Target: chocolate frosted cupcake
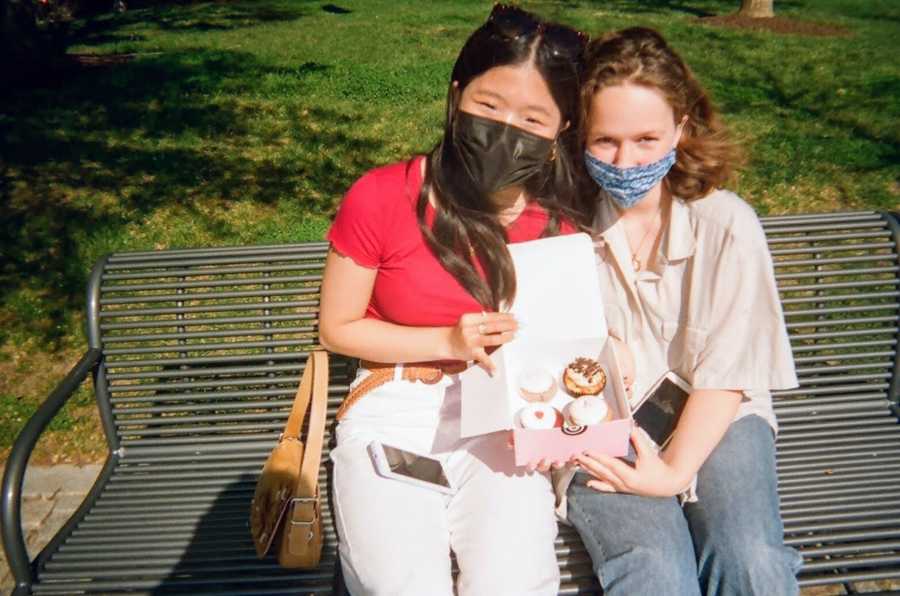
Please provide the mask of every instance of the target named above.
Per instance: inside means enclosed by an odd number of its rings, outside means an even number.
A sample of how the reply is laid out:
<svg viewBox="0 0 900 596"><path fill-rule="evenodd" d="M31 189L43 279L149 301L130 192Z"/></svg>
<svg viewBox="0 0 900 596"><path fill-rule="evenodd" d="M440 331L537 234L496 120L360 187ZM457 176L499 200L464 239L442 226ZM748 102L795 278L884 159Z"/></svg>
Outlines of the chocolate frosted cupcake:
<svg viewBox="0 0 900 596"><path fill-rule="evenodd" d="M604 389L607 379L605 371L597 360L585 357L578 357L567 366L564 373L563 380L567 390L574 396L597 395Z"/></svg>

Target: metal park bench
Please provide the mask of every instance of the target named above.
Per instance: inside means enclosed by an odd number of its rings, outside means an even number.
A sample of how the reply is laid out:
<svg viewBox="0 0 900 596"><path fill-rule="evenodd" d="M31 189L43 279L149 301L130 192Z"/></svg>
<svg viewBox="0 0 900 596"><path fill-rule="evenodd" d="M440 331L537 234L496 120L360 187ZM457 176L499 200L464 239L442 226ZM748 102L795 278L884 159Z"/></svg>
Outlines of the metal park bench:
<svg viewBox="0 0 900 596"><path fill-rule="evenodd" d="M9 457L2 487L2 539L17 585L15 594L308 594L340 591L335 537L327 507L324 516L328 528L323 561L317 571L288 571L255 556L248 529L248 508L259 470L284 423L308 350L317 345L318 286L327 244L304 244L115 254L100 261L92 272L88 292L88 351L23 429ZM888 580L900 580L900 426L898 422L898 311L900 300L900 221L897 214L847 213L764 218L802 387L778 393L775 404L782 428L778 443L779 488L788 543L802 550L805 562L800 577L802 585L844 584L847 589L883 589ZM21 490L27 459L38 437L72 392L91 375L110 452L101 474L79 510L33 561L28 561L21 526ZM565 594L599 593L588 557L573 530L563 527L557 545ZM332 417L355 371L351 360L332 358L329 411Z"/></svg>

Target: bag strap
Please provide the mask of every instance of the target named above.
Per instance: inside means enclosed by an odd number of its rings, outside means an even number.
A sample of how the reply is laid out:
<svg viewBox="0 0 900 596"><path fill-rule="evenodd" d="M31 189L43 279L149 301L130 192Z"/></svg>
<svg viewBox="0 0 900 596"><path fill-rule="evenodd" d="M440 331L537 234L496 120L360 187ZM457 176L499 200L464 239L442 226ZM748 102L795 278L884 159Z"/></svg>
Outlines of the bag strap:
<svg viewBox="0 0 900 596"><path fill-rule="evenodd" d="M318 514L317 502L318 498L318 479L324 436L328 390L328 353L323 350L316 350L310 354L285 433L289 436L298 436L304 419L307 407L311 405L308 431L298 483L294 493L291 521L295 523L310 523Z"/></svg>
<svg viewBox="0 0 900 596"><path fill-rule="evenodd" d="M283 433L283 437L301 439L300 434L306 415L313 392L313 383L316 372L316 361L315 356L316 352L312 352L308 357L293 403L292 408L285 426ZM325 372L327 379L327 361L326 359Z"/></svg>
<svg viewBox="0 0 900 596"><path fill-rule="evenodd" d="M328 353L323 350L317 350L312 353L314 365L314 374L312 383L310 419L300 478L301 486L312 488L317 487L325 429L329 374Z"/></svg>

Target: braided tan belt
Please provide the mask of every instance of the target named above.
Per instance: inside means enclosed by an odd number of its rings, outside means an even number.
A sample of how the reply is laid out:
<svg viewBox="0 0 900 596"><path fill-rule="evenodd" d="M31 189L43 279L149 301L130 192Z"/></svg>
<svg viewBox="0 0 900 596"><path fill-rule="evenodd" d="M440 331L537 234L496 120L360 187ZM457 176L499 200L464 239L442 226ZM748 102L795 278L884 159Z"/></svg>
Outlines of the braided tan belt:
<svg viewBox="0 0 900 596"><path fill-rule="evenodd" d="M350 391L336 413L336 419L340 420L352 406L367 394L379 387L395 379L396 364L380 363L361 360L360 367L369 370L370 374ZM401 379L407 381L420 381L429 385L438 383L445 374L457 374L463 371L467 366L465 362L444 364L434 363L422 363L402 364Z"/></svg>

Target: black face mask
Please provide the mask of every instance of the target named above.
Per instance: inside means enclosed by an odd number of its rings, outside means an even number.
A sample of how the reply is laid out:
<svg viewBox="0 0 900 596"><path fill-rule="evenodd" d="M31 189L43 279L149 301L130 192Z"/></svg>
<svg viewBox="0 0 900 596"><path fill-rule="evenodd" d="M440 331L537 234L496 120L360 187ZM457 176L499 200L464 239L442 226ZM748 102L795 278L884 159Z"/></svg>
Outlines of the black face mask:
<svg viewBox="0 0 900 596"><path fill-rule="evenodd" d="M541 137L504 123L459 111L456 116L454 140L466 169L479 191L487 195L512 185L519 184L542 170L553 147L554 140Z"/></svg>

